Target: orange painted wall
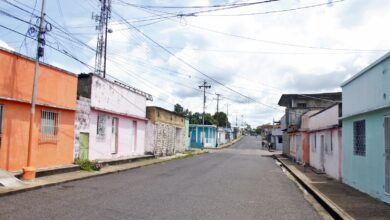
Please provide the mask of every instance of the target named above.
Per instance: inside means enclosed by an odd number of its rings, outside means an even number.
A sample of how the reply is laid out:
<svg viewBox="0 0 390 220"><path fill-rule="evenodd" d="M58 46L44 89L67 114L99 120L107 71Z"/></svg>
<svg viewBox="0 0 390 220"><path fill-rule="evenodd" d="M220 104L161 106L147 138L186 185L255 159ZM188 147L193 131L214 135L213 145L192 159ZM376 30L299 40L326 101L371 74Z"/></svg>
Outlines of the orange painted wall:
<svg viewBox="0 0 390 220"><path fill-rule="evenodd" d="M309 164L310 162L310 154L309 137L309 133L305 132L301 132L301 134L302 140L301 138L302 144L302 159L305 164Z"/></svg>
<svg viewBox="0 0 390 220"><path fill-rule="evenodd" d="M41 65L38 83L36 112L35 119L35 131L33 137L33 143L32 164L36 167L45 167L69 164L73 163L74 129L74 125L77 87L77 77L52 67ZM0 145L0 169L4 169L12 171L21 169L27 162L27 153L29 126L29 121L31 105L30 103L32 88L34 66L34 62L25 58L16 56L15 54L0 50L0 104L3 105L2 141ZM42 109L54 111L58 112L60 116L58 135L58 141L54 142L41 142L39 139L39 130ZM46 104L69 108L65 109L52 107L45 107ZM19 100L10 100L10 98Z"/></svg>

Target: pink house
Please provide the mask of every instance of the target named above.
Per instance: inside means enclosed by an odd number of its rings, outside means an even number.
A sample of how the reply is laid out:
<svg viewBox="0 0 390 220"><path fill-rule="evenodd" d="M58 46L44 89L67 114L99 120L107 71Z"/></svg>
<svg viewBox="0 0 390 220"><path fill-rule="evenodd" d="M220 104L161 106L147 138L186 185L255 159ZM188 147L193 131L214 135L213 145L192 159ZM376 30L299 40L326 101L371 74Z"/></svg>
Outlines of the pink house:
<svg viewBox="0 0 390 220"><path fill-rule="evenodd" d="M119 82L109 80L93 74L80 74L78 78L78 94L75 130L75 158L94 160L107 159L113 159L138 155L143 155L145 151L145 134L147 118L146 117L146 101L152 99L151 95Z"/></svg>
<svg viewBox="0 0 390 220"><path fill-rule="evenodd" d="M341 123L339 123L339 117L341 117L341 104L335 104L311 116L309 121L310 143L310 165L320 171L324 172L335 179L340 180L341 178L341 173L342 165L341 160L342 158Z"/></svg>

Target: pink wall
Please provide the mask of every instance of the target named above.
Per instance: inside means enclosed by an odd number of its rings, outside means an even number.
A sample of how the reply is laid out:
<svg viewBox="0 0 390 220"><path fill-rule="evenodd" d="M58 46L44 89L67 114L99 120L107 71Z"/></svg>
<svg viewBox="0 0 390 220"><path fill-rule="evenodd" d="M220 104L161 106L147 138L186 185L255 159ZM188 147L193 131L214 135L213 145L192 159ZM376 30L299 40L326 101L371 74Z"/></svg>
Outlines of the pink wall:
<svg viewBox="0 0 390 220"><path fill-rule="evenodd" d="M144 155L145 137L145 128L146 124L145 121L117 115L108 113L100 112L92 110L90 115L89 138L89 160L102 159L106 159L115 158L134 155ZM114 117L118 118L118 150L117 154L111 154L111 141L114 137L111 132L112 126L112 118ZM106 118L105 137L103 138L97 136L97 118L98 114L104 114ZM133 125L133 121L137 122L136 130L132 131ZM136 140L133 140L132 135L134 131Z"/></svg>

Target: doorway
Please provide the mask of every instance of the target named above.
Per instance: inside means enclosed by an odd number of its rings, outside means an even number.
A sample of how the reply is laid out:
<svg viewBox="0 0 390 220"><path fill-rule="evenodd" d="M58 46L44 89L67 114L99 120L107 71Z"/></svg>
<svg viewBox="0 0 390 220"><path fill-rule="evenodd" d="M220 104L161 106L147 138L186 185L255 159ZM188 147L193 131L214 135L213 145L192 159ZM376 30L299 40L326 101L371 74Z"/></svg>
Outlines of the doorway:
<svg viewBox="0 0 390 220"><path fill-rule="evenodd" d="M118 152L118 118L114 117L113 116L112 121L111 144L111 154L117 154Z"/></svg>
<svg viewBox="0 0 390 220"><path fill-rule="evenodd" d="M88 160L89 146L89 133L85 133L81 132L80 134L79 141L79 153L78 158L82 160Z"/></svg>

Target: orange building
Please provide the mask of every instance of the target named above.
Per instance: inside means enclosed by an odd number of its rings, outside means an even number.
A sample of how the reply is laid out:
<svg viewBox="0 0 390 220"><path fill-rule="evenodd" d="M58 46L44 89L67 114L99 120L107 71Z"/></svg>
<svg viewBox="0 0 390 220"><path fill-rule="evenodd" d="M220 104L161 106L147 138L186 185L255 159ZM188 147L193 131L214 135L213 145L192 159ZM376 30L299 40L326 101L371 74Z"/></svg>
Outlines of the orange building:
<svg viewBox="0 0 390 220"><path fill-rule="evenodd" d="M74 74L47 64L41 64L39 70L39 76L37 84L36 112L34 122L34 132L32 136L32 146L31 165L38 168L70 164L73 162L74 128L77 87L77 76ZM33 84L35 61L22 55L0 48L0 169L12 171L20 170L27 165L28 149L28 140L32 90Z"/></svg>

